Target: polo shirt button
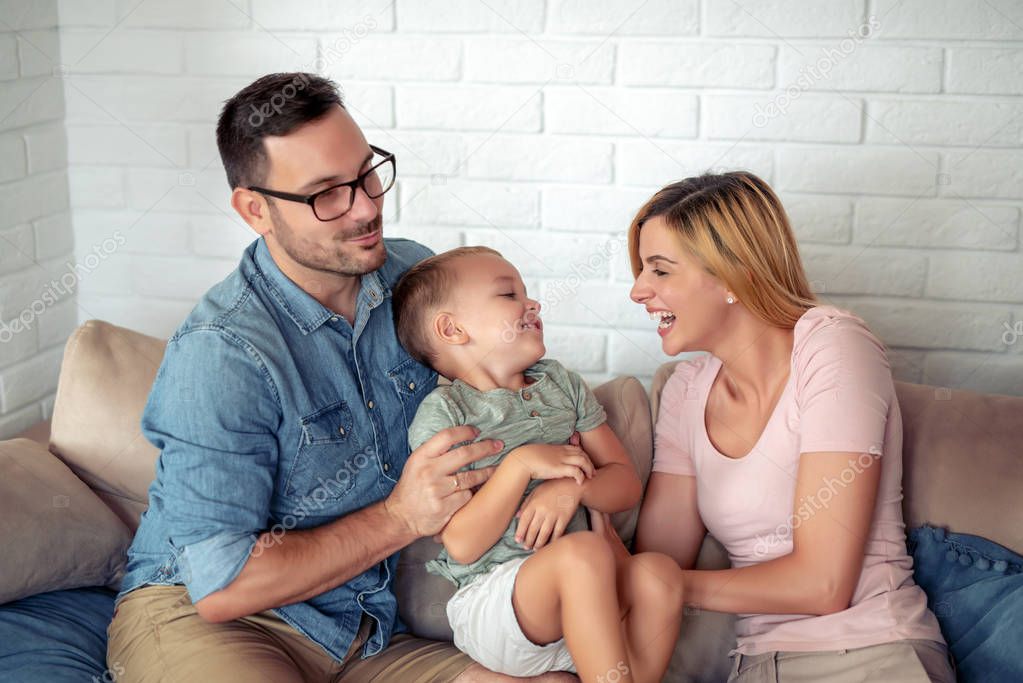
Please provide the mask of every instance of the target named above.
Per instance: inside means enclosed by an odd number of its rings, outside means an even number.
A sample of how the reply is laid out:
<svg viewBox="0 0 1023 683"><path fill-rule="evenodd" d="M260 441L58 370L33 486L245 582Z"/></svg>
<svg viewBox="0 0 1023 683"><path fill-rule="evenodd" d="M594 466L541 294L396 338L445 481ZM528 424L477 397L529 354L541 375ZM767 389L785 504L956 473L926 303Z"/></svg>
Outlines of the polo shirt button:
<svg viewBox="0 0 1023 683"><path fill-rule="evenodd" d="M539 417L540 414L539 413L537 410L533 410L530 412L530 416L533 417Z"/></svg>
<svg viewBox="0 0 1023 683"><path fill-rule="evenodd" d="M369 409L373 409L374 407L374 403L371 399L367 402L367 406Z"/></svg>
<svg viewBox="0 0 1023 683"><path fill-rule="evenodd" d="M343 426L338 428L338 431L340 435L344 436L346 432Z"/></svg>
<svg viewBox="0 0 1023 683"><path fill-rule="evenodd" d="M524 400L530 400L531 398L532 397L530 392L524 392L523 395L522 394Z"/></svg>

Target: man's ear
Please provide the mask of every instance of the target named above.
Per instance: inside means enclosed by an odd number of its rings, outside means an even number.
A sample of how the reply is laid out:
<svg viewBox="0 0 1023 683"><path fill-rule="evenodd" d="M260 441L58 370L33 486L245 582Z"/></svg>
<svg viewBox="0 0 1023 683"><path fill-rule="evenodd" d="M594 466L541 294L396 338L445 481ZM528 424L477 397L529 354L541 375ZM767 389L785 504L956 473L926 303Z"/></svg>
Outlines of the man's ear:
<svg viewBox="0 0 1023 683"><path fill-rule="evenodd" d="M443 311L436 314L433 321L433 331L435 336L443 343L453 345L463 345L469 341L469 337L465 330L458 324L453 314L447 311Z"/></svg>
<svg viewBox="0 0 1023 683"><path fill-rule="evenodd" d="M266 200L262 195L242 187L236 187L233 191L231 197L231 205L242 218L257 234L264 236L272 230L272 222L269 216L269 207Z"/></svg>

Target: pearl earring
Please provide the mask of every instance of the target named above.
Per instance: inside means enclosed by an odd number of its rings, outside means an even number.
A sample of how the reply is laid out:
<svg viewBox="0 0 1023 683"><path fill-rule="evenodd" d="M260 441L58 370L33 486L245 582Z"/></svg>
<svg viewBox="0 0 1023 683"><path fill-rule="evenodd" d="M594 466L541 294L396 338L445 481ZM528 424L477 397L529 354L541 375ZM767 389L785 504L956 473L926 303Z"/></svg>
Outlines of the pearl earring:
<svg viewBox="0 0 1023 683"><path fill-rule="evenodd" d="M728 304L734 304L735 302L735 298L731 296L729 296L726 300Z"/></svg>

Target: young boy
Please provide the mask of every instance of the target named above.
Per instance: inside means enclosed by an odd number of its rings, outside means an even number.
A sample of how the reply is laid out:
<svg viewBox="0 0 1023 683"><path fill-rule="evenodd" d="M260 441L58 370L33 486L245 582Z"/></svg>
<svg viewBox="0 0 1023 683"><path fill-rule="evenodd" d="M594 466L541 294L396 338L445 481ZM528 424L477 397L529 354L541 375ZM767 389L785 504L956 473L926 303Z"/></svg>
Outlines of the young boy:
<svg viewBox="0 0 1023 683"><path fill-rule="evenodd" d="M546 358L538 302L527 297L519 272L497 252L485 247L463 247L426 259L410 269L392 291L398 339L413 357L452 381L424 398L409 430L409 446L414 449L445 427L469 424L480 430L479 438L503 440L503 451L473 467L497 466L492 476L451 519L440 535L445 549L426 568L452 581L459 588L446 607L456 645L488 669L514 676L533 676L556 670L577 671L583 681L660 681L667 666L680 628L682 605L681 571L670 557L652 552L634 556L616 550L606 537L586 529L583 505L605 514L632 508L641 496L641 484L623 446L606 423L606 413L577 374ZM460 489L455 476L452 491Z"/></svg>

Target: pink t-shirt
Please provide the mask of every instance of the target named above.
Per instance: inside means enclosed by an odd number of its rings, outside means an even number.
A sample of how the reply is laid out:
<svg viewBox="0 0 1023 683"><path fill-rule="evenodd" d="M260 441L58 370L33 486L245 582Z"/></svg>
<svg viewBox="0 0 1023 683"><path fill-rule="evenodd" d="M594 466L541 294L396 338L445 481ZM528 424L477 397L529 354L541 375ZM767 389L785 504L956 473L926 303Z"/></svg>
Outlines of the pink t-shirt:
<svg viewBox="0 0 1023 683"><path fill-rule="evenodd" d="M877 499L859 581L848 609L831 615L739 614L736 652L748 655L772 651L808 651L850 649L909 638L943 641L935 616L927 609L925 593L912 580L912 559L907 555L902 509L902 421L884 347L859 318L829 305L809 309L795 324L791 369L787 384L760 438L750 452L742 458L729 458L715 449L704 426L707 396L722 363L710 354L680 363L664 386L655 433L654 472L697 477L698 510L708 531L724 545L735 569L788 555L792 550L792 531L821 509L879 455L882 469ZM851 452L847 469L797 506L794 497L800 454L823 451Z"/></svg>

